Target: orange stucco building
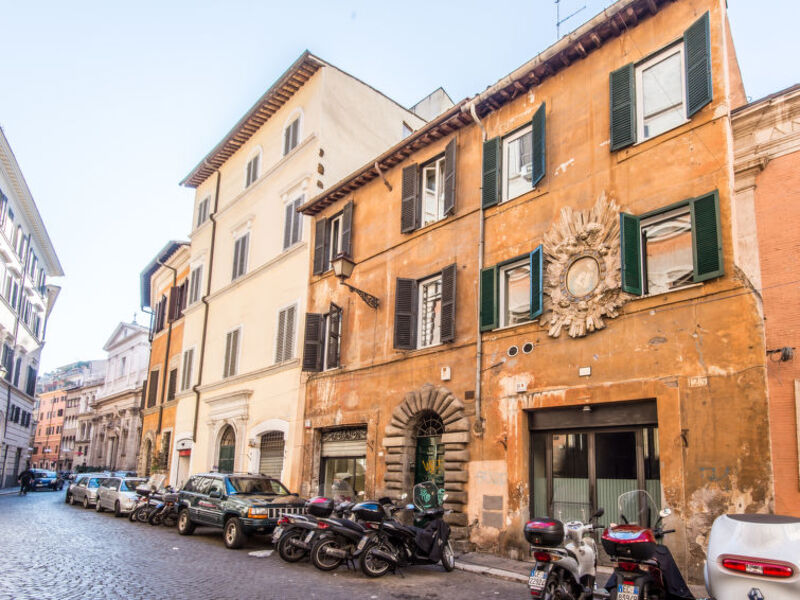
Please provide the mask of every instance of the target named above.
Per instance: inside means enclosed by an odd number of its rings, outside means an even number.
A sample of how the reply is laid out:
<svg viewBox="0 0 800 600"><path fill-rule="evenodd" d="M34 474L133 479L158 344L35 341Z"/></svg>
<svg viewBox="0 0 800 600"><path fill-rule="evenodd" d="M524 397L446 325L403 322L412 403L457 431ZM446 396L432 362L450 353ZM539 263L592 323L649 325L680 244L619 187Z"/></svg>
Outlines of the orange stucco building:
<svg viewBox="0 0 800 600"><path fill-rule="evenodd" d="M67 402L67 389L58 389L53 391L43 392L38 395L39 404L35 418L37 422L33 442L33 450L31 458L31 466L45 469L60 470L64 468L61 452L61 440Z"/></svg>
<svg viewBox="0 0 800 600"><path fill-rule="evenodd" d="M167 475L166 483L177 482L176 477L186 477L187 473L179 474L174 430L177 405L176 395L179 389L183 389L189 384L181 381L183 328L184 323L183 312L190 294L188 243L170 241L141 273L141 291L142 307L151 311L150 336L151 349L142 409L143 421L138 465L139 475L149 475L155 471ZM182 367L191 370L191 363Z"/></svg>
<svg viewBox="0 0 800 600"><path fill-rule="evenodd" d="M800 345L800 288L795 258L800 252L800 120L800 86L795 86L753 102L735 111L732 116L735 151L736 204L739 211L751 218L744 220L748 227L738 232L738 237L750 246L757 244L759 263L758 279L754 282L763 299L764 307L769 395L770 430L775 490L775 513L800 516L800 487L798 453L800 440L798 416L800 412L800 363L795 355Z"/></svg>
<svg viewBox="0 0 800 600"><path fill-rule="evenodd" d="M420 479L435 478L447 489L453 538L460 543L519 557L527 550L521 527L535 513L575 519L603 506L606 522L617 519L616 496L631 489L647 489L657 504L674 509L668 524L678 531L667 542L692 580L701 578L705 540L714 517L722 512L771 511L773 499L767 412L764 337L760 298L751 285L755 248L737 243L738 215L733 210L731 110L746 102L722 0L653 1L621 0L476 97L461 102L300 209L315 218L314 247L304 342L306 455L304 477L310 493L402 493Z"/></svg>

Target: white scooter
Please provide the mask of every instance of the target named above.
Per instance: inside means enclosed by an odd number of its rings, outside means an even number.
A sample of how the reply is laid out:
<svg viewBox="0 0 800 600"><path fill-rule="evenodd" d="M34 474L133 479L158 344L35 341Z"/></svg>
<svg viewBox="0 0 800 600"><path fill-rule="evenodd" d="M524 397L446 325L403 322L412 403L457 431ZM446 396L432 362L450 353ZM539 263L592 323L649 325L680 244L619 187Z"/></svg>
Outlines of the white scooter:
<svg viewBox="0 0 800 600"><path fill-rule="evenodd" d="M562 599L567 600L590 600L594 597L597 558L597 550L595 540L589 535L596 527L592 522L604 514L604 509L600 508L591 517L587 523L580 521L570 521L565 524L556 519L546 518L538 518L526 523L524 530L526 539L530 544L536 563L531 571L528 583L531 597L546 600Z"/></svg>
<svg viewBox="0 0 800 600"><path fill-rule="evenodd" d="M800 598L800 518L765 514L732 514L719 516L714 522L711 530L705 570L705 580L708 593L718 600L795 600Z"/></svg>

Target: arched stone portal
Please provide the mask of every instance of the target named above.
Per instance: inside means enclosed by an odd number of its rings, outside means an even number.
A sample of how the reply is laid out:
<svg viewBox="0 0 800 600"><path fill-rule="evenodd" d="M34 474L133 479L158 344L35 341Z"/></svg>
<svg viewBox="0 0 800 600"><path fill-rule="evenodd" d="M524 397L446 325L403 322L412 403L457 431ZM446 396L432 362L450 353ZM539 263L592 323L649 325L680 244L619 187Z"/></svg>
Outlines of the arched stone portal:
<svg viewBox="0 0 800 600"><path fill-rule="evenodd" d="M448 497L446 506L454 511L446 519L452 528L452 540L465 542L468 538L466 506L467 502L469 449L469 422L464 410L464 405L446 388L426 384L417 390L408 392L401 403L393 411L390 423L386 426L383 444L386 449L386 471L384 479L387 491L398 495L410 491L414 484L417 453L417 436L423 420L435 414L440 419L444 429L441 439L444 449L444 486Z"/></svg>

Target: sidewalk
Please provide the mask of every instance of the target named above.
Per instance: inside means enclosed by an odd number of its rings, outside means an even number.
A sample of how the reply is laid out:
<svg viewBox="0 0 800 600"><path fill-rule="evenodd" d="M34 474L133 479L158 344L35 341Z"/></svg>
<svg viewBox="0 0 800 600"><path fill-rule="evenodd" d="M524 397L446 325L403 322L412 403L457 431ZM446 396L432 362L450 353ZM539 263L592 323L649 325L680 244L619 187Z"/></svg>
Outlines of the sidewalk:
<svg viewBox="0 0 800 600"><path fill-rule="evenodd" d="M12 487L4 488L0 489L0 496L5 495L9 495L18 494L19 490L19 486L14 486L16 487Z"/></svg>
<svg viewBox="0 0 800 600"><path fill-rule="evenodd" d="M456 556L456 569L518 583L526 585L533 565L533 561L515 560L486 553L474 552L468 552ZM597 585L601 588L613 571L611 567L603 566L597 566ZM708 595L703 585L689 585L690 589L696 598L702 598Z"/></svg>

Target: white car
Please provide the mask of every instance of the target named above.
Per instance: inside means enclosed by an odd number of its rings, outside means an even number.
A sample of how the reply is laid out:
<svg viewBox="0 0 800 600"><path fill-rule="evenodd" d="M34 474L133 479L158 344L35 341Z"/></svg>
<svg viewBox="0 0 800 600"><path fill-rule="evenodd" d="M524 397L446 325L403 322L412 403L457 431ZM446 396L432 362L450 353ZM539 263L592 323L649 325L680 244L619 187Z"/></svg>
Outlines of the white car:
<svg viewBox="0 0 800 600"><path fill-rule="evenodd" d="M733 514L719 516L712 525L705 569L705 580L708 593L718 600L786 600L800 598L800 518L767 514Z"/></svg>
<svg viewBox="0 0 800 600"><path fill-rule="evenodd" d="M101 512L106 509L114 511L115 516L119 517L124 513L128 513L135 508L137 502L138 496L136 492L136 488L145 484L147 480L143 478L123 477L109 477L101 481L97 495L97 501L95 507L97 512Z"/></svg>

